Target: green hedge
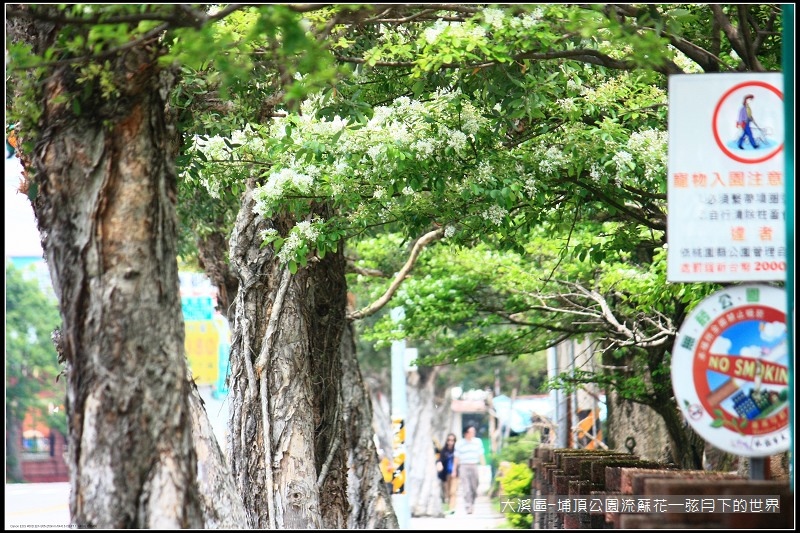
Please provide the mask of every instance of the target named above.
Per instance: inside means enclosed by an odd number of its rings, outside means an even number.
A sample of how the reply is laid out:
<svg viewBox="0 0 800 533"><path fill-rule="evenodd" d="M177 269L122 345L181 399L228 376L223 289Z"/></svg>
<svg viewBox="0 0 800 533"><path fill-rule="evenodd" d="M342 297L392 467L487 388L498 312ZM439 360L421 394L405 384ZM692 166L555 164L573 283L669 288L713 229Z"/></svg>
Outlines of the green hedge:
<svg viewBox="0 0 800 533"><path fill-rule="evenodd" d="M528 467L527 463L511 463L509 467L503 472L499 472L498 479L501 489L500 500L503 501L521 499L530 499L532 492L533 471ZM533 520L533 516L531 512L518 513L505 509L504 515L513 528L526 529L531 529Z"/></svg>

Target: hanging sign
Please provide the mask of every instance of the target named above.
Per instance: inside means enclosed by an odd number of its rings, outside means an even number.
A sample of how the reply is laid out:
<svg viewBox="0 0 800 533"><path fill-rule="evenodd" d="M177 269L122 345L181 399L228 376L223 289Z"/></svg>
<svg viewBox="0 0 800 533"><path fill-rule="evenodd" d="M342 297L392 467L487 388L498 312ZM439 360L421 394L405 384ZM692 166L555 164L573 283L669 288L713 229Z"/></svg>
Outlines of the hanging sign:
<svg viewBox="0 0 800 533"><path fill-rule="evenodd" d="M671 373L675 397L686 419L695 431L709 443L724 451L745 457L765 457L789 450L788 359L786 317L786 295L784 289L763 285L743 285L716 292L701 302L688 316L679 331L672 354Z"/></svg>

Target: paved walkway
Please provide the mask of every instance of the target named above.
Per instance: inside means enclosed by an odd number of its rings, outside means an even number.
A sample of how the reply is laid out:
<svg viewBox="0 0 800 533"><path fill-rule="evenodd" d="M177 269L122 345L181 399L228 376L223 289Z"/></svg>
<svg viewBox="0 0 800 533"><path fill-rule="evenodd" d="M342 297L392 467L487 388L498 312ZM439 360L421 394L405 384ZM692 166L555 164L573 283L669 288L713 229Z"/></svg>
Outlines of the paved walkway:
<svg viewBox="0 0 800 533"><path fill-rule="evenodd" d="M482 530L511 529L503 514L493 509L490 499L487 495L481 494L477 497L473 514L466 514L463 500L459 494L455 513L441 518L423 517L411 517L409 523L409 530Z"/></svg>

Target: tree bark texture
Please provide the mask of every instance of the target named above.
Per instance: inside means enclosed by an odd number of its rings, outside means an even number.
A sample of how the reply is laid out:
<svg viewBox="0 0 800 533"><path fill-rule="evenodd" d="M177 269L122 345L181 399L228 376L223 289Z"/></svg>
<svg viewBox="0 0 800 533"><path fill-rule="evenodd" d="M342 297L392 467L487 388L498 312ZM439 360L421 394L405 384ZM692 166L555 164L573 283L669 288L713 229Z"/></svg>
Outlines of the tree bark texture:
<svg viewBox="0 0 800 533"><path fill-rule="evenodd" d="M345 528L347 519L345 450L339 353L346 301L343 253L335 253L292 274L280 264L270 247L261 247L261 232L270 227L286 232L293 222L279 218L264 220L253 211L252 186L250 182L231 239L230 252L231 264L239 279L232 338L229 386L232 410L230 425L230 457L237 487L245 503L251 528Z"/></svg>
<svg viewBox="0 0 800 533"><path fill-rule="evenodd" d="M204 529L247 529L247 517L242 499L235 486L231 470L217 440L199 392L192 381L189 402L197 462L197 479L202 506Z"/></svg>
<svg viewBox="0 0 800 533"><path fill-rule="evenodd" d="M172 75L157 68L158 45L147 41L109 60L108 74L119 94L109 100L101 97L97 86L76 84L77 72L67 63L54 64L38 97L43 113L38 125L20 124L20 137L35 140L34 153L21 154L28 186L38 192L33 203L46 260L64 324L56 347L68 370L67 412L69 421L70 511L73 523L102 528L244 527L242 503L235 504L232 480L195 387L188 379L177 267L176 175L172 164L174 132L167 118L166 99L172 84ZM5 25L12 39L31 44L38 55L59 35L53 23L18 17Z"/></svg>
<svg viewBox="0 0 800 533"><path fill-rule="evenodd" d="M11 415L11 409L9 405L6 406L6 482L18 483L23 481L21 458L21 423Z"/></svg>
<svg viewBox="0 0 800 533"><path fill-rule="evenodd" d="M377 444L384 456L388 458L391 464L393 462L393 431L391 413L390 396L383 391L390 390L389 380L382 377L384 376L370 376L366 375L364 379L371 400L371 404L373 413L372 424L373 431L377 438Z"/></svg>
<svg viewBox="0 0 800 533"><path fill-rule="evenodd" d="M227 257L229 243L227 237L219 230L201 238L197 238L198 255L201 267L212 282L218 288L217 303L223 315L232 323L234 315L231 305L235 300L238 289L238 279L231 269Z"/></svg>
<svg viewBox="0 0 800 533"><path fill-rule="evenodd" d="M434 433L433 423L435 411L434 403L435 391L435 379L440 367L418 367L418 369L409 373L407 379L408 412L406 420L408 444L408 454L407 461L408 475L406 486L412 516L443 516L441 493L441 486L435 467Z"/></svg>
<svg viewBox="0 0 800 533"><path fill-rule="evenodd" d="M705 443L683 419L679 411L674 407L674 403L666 403L662 409L621 399L617 393L613 392L608 397L608 430L606 439L611 449L618 451L628 451L625 444L631 436L634 440L628 444L635 444L634 453L643 459L665 462L672 462L687 470L703 469L702 460Z"/></svg>
<svg viewBox="0 0 800 533"><path fill-rule="evenodd" d="M196 460L192 439L176 253L175 171L166 156L165 85L156 61L156 49L134 48L111 64L119 96L113 102L83 98L80 116L73 113L72 100L78 97L74 72L68 65L55 67L45 81L39 103L43 111L29 173L39 191L34 205L46 258L63 320L63 350L68 366L69 461L71 481L70 512L74 523L101 528L182 528L203 526L196 481ZM46 36L30 24L28 33L15 36L33 43L38 52L47 46Z"/></svg>
<svg viewBox="0 0 800 533"><path fill-rule="evenodd" d="M657 410L664 420L670 438L672 461L683 469L694 470L703 469L703 458L705 442L691 427L673 402L665 404L664 409Z"/></svg>
<svg viewBox="0 0 800 533"><path fill-rule="evenodd" d="M346 441L348 477L347 488L350 511L346 528L351 529L398 529L399 525L392 505L390 492L383 478L374 439L373 420L373 409L370 396L364 384L356 356L356 348L352 323L348 323L345 328L341 346L341 357L343 374L342 385L344 400L345 429L344 434Z"/></svg>

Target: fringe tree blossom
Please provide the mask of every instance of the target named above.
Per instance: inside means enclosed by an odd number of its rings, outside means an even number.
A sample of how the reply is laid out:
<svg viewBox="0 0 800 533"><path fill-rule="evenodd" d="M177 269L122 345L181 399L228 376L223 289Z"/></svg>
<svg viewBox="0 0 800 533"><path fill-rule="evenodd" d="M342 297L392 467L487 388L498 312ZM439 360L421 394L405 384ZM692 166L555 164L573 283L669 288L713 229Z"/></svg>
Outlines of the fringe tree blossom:
<svg viewBox="0 0 800 533"><path fill-rule="evenodd" d="M287 167L272 173L268 176L266 184L259 188L256 193L256 211L263 216L271 210L276 200L278 200L283 197L286 190L291 189L300 194L305 194L309 193L313 184L313 178L309 175L298 171L293 168Z"/></svg>
<svg viewBox="0 0 800 533"><path fill-rule="evenodd" d="M482 12L484 21L494 29L502 29L504 26L504 22L505 14L502 10L494 8L485 8Z"/></svg>
<svg viewBox="0 0 800 533"><path fill-rule="evenodd" d="M288 262L296 259L297 252L303 243L303 241L297 232L291 232L285 240L278 253L278 257L281 263L288 263Z"/></svg>
<svg viewBox="0 0 800 533"><path fill-rule="evenodd" d="M649 181L656 179L664 175L666 171L668 138L666 132L651 129L638 132L633 132L630 137L627 144L628 149L635 155L641 166L644 166L644 177Z"/></svg>
<svg viewBox="0 0 800 533"><path fill-rule="evenodd" d="M260 234L260 236L263 242L264 241L271 240L278 236L278 231L274 228L269 228L265 230L263 230Z"/></svg>
<svg viewBox="0 0 800 533"><path fill-rule="evenodd" d="M624 150L619 150L621 151L616 152L612 159L616 166L619 174L624 175L630 173L633 168L635 168L635 163L633 160L633 156L628 152Z"/></svg>
<svg viewBox="0 0 800 533"><path fill-rule="evenodd" d="M575 103L573 98L564 98L556 100L558 104L564 111L569 112L574 111L577 107Z"/></svg>
<svg viewBox="0 0 800 533"><path fill-rule="evenodd" d="M503 220L508 214L507 210L499 206L495 205L491 205L488 209L483 212L481 216L485 219L489 221L498 226L502 224Z"/></svg>
<svg viewBox="0 0 800 533"><path fill-rule="evenodd" d="M482 26L473 24L452 24L446 21L437 20L432 27L425 30L423 34L424 40L428 45L434 45L440 40L446 37L456 40L471 41L485 45L486 31Z"/></svg>
<svg viewBox="0 0 800 533"><path fill-rule="evenodd" d="M380 200L384 199L386 196L386 189L382 186L377 186L374 191L373 194L373 198Z"/></svg>
<svg viewBox="0 0 800 533"><path fill-rule="evenodd" d="M561 150L554 146L550 146L543 155L543 157L539 164L540 169L544 174L553 175L559 173L567 161L565 156Z"/></svg>

